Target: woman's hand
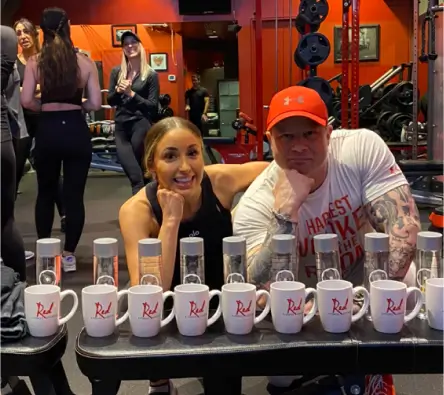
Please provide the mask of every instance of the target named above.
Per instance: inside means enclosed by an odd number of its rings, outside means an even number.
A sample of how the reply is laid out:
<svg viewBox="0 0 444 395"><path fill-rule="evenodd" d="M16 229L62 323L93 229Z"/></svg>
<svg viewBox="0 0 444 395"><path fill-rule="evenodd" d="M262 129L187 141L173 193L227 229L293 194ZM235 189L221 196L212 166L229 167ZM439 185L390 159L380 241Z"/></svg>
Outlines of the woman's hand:
<svg viewBox="0 0 444 395"><path fill-rule="evenodd" d="M183 214L184 198L179 194L170 190L162 189L157 190L157 196L162 212L164 221L176 221L181 222Z"/></svg>
<svg viewBox="0 0 444 395"><path fill-rule="evenodd" d="M119 84L117 86L116 91L119 93L123 93L129 95L128 90L130 93L131 89L131 81L129 80L121 80Z"/></svg>

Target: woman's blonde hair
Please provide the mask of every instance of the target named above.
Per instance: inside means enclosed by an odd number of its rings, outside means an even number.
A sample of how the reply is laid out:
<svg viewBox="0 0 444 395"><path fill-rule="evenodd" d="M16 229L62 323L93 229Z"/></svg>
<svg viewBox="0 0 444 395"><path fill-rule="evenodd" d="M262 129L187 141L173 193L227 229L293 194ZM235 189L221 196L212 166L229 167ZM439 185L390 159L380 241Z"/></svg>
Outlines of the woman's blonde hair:
<svg viewBox="0 0 444 395"><path fill-rule="evenodd" d="M140 77L142 81L145 81L150 74L154 71L148 63L146 53L141 43L139 43L140 47ZM122 54L121 67L118 82L119 83L127 78L128 70L128 61L126 55L122 50Z"/></svg>

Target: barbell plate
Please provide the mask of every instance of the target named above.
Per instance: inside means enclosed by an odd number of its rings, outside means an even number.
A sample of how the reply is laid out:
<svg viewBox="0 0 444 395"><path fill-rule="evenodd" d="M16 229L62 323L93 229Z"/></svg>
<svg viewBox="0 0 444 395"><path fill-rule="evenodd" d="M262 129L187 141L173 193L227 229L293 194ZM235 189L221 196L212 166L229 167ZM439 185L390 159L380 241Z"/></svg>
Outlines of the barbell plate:
<svg viewBox="0 0 444 395"><path fill-rule="evenodd" d="M297 85L306 87L315 90L320 96L329 108L332 98L332 89L329 83L325 79L318 77L310 77L306 79L301 81Z"/></svg>
<svg viewBox="0 0 444 395"><path fill-rule="evenodd" d="M320 33L310 33L303 36L300 40L296 49L297 54L297 58L307 66L311 66L312 67L317 66L325 62L329 55L331 50L329 41L326 36ZM295 56L295 63L296 61L296 54Z"/></svg>
<svg viewBox="0 0 444 395"><path fill-rule="evenodd" d="M394 93L397 103L403 106L408 107L412 106L413 104L413 84L409 81L405 81L400 83L393 89L395 89Z"/></svg>
<svg viewBox="0 0 444 395"><path fill-rule="evenodd" d="M295 26L298 32L302 35L309 33L317 32L319 30L320 24L315 24L310 22L307 17L303 14L298 14L298 15L295 19ZM308 33L306 30L308 27Z"/></svg>
<svg viewBox="0 0 444 395"><path fill-rule="evenodd" d="M301 0L299 8L299 13L304 15L310 22L312 24L319 24L324 21L328 14L329 10L328 0Z"/></svg>
<svg viewBox="0 0 444 395"><path fill-rule="evenodd" d="M363 109L369 106L372 102L372 93L370 85L361 85L359 89L359 109Z"/></svg>

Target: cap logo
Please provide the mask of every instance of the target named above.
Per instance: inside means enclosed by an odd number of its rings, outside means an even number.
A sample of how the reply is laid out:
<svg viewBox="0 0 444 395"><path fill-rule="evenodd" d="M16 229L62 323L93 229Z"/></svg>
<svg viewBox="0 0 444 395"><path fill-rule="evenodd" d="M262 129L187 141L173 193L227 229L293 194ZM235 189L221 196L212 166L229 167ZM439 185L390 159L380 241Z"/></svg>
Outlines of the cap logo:
<svg viewBox="0 0 444 395"><path fill-rule="evenodd" d="M295 101L299 104L303 104L304 103L304 99L303 96L299 96L295 98L291 98L287 96L288 97L284 98L284 105L286 106L290 105L291 102Z"/></svg>

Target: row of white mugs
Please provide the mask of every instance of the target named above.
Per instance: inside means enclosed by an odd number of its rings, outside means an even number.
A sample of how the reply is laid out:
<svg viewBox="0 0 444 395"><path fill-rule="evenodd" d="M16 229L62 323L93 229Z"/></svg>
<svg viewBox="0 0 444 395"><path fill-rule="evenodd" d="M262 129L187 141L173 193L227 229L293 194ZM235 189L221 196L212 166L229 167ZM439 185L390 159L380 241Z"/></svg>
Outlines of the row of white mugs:
<svg viewBox="0 0 444 395"><path fill-rule="evenodd" d="M271 284L270 291L257 290L254 285L243 282L226 283L221 290L210 290L206 284L188 283L176 286L173 291L165 291L158 285L136 285L127 290L118 291L114 285L95 284L82 289L82 311L85 328L88 335L94 337L103 337L111 335L119 325L129 319L133 335L140 337L155 337L162 327L170 323L175 316L179 333L185 336L199 336L222 315L227 333L238 335L246 335L271 312L273 325L278 333L295 334L318 313L324 330L331 333L343 333L349 331L352 323L362 318L369 310L374 328L381 333L399 333L405 323L416 317L423 308L430 327L443 331L444 321L444 278L428 278L426 282L424 295L417 287L409 287L398 281L383 279L371 282L369 293L363 286L353 287L351 282L339 279L323 280L317 284L316 289L306 288L304 284L296 281L277 281ZM78 297L73 290L61 291L57 285L35 285L25 289L25 315L31 335L38 337L51 336L74 315L78 307ZM74 298L74 304L69 314L60 319L60 303L68 294ZM128 295L128 310L118 319L118 301L124 295ZM173 297L173 308L167 317L162 317L164 302L169 297ZM209 301L217 295L220 302L214 314L209 318ZM416 294L416 304L412 311L406 315L407 298L412 294ZM353 310L355 294L362 295L362 305L358 311ZM264 298L264 307L262 312L256 317L257 300ZM312 298L311 307L304 303L311 294Z"/></svg>

